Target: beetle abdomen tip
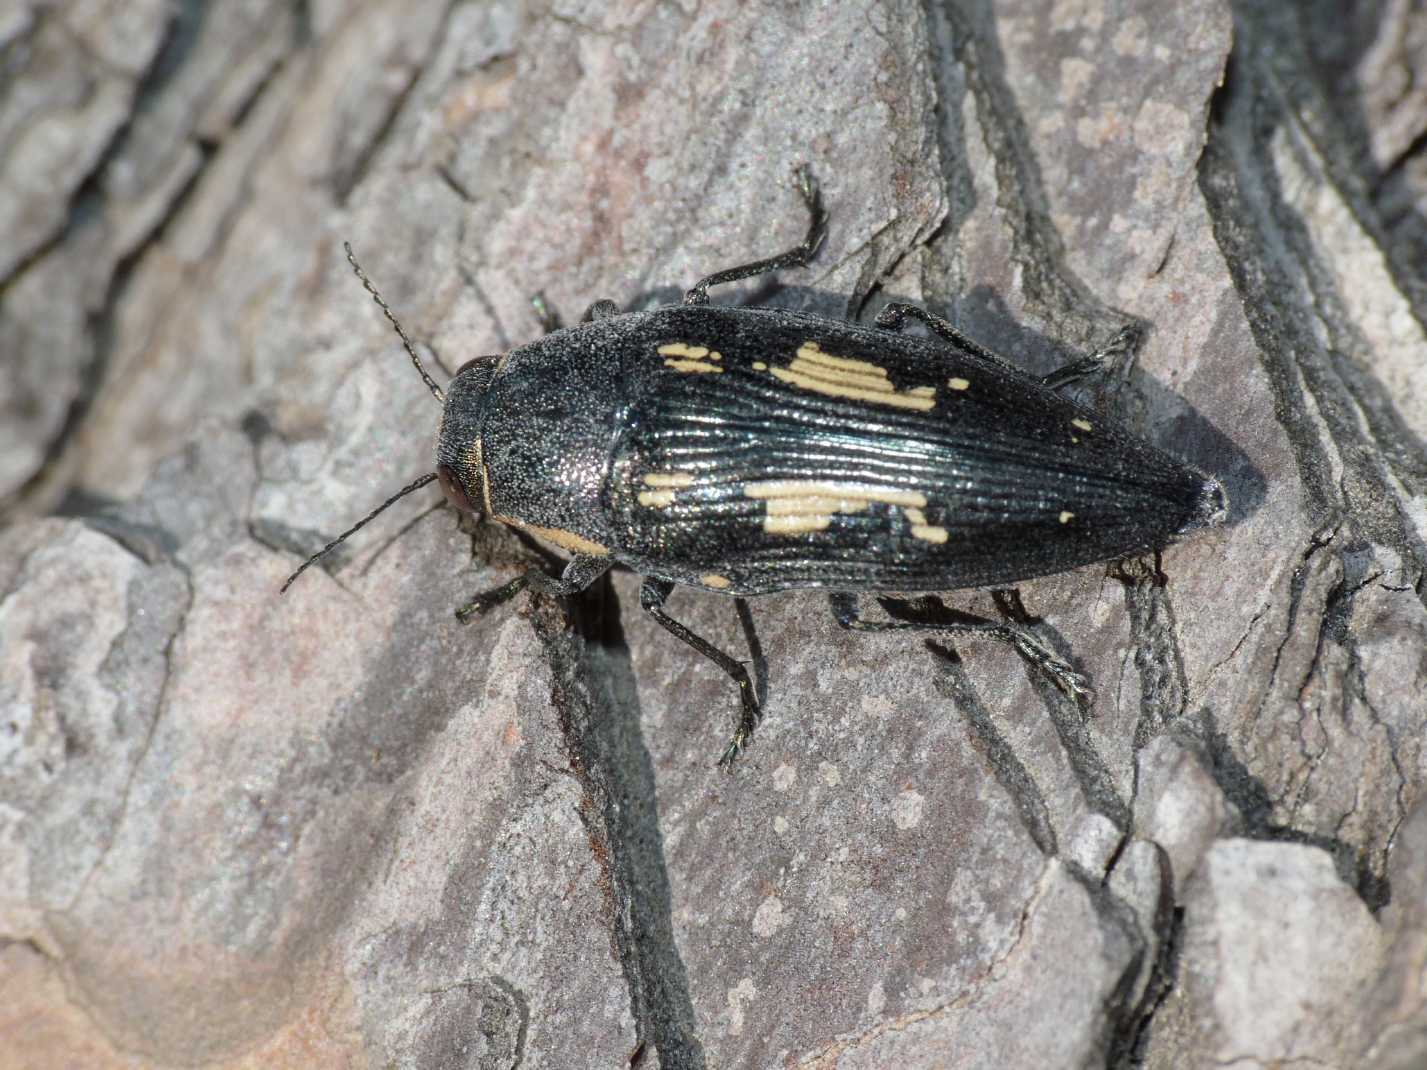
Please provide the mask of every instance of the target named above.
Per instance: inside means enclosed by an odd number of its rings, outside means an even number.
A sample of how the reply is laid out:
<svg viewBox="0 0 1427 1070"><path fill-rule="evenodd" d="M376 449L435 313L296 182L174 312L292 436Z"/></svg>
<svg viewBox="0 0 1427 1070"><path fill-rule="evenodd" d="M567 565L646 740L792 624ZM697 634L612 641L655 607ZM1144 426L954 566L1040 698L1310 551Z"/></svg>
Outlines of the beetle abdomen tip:
<svg viewBox="0 0 1427 1070"><path fill-rule="evenodd" d="M1223 486L1217 479L1206 477L1201 486L1194 514L1182 530L1191 530L1203 527L1213 527L1223 523L1228 514L1228 496Z"/></svg>

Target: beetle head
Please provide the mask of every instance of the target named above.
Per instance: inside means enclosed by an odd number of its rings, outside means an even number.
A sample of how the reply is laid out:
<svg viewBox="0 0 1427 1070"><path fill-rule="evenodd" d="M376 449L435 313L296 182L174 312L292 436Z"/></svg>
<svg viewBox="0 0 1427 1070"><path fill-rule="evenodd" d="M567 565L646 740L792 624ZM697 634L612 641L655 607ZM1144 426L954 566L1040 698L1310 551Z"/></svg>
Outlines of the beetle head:
<svg viewBox="0 0 1427 1070"><path fill-rule="evenodd" d="M442 462L437 472L421 476L391 496L378 507L309 557L289 576L280 589L284 593L305 570L325 557L392 504L438 478L448 499L460 510L476 513L471 490L479 491L482 467L480 462L478 433L484 408L484 396L499 357L482 357L468 362L460 368L452 382L449 396L432 378L425 368L418 353L401 324L359 265L349 243L344 243L346 257L356 276L396 332L413 365L435 399L445 405L438 453ZM463 457L451 462L446 459L448 441L474 448L474 458Z"/></svg>
<svg viewBox="0 0 1427 1070"><path fill-rule="evenodd" d="M484 474L482 468L480 436L485 410L485 397L500 355L477 357L462 366L447 387L437 450L438 460L437 477L447 498L458 510L475 515L482 512Z"/></svg>

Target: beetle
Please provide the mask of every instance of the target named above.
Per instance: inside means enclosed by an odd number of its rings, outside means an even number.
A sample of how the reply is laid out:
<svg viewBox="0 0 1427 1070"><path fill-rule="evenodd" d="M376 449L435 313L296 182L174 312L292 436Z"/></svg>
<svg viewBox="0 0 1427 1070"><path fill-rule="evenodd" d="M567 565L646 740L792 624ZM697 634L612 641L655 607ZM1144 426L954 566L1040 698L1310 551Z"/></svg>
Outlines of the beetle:
<svg viewBox="0 0 1427 1070"><path fill-rule="evenodd" d="M583 322L500 354L465 362L444 391L429 375L400 323L345 245L353 271L391 324L431 393L443 404L435 471L414 481L302 564L281 589L397 499L435 480L457 510L508 524L570 555L558 578L535 566L456 611L462 623L526 589L558 596L577 594L617 563L641 575L640 604L662 627L719 666L738 686L742 708L718 764L729 767L748 743L762 714L746 667L665 613L664 604L676 584L737 597L804 588L827 590L837 624L850 630L973 633L1008 642L1066 693L1083 702L1091 694L1085 679L1022 624L957 614L954 619L916 619L907 602L881 597L888 620L865 620L858 611L857 595L992 588L1156 548L1225 516L1222 484L1061 395L1060 388L1094 371L1125 337L1040 379L1020 370L923 308L888 303L871 326L781 308L712 306L709 288L809 263L825 238L827 217L818 185L805 165L794 176L811 221L802 244L784 253L706 276L685 293L682 304L626 314L606 299L590 305ZM909 318L924 323L931 337L901 333Z"/></svg>

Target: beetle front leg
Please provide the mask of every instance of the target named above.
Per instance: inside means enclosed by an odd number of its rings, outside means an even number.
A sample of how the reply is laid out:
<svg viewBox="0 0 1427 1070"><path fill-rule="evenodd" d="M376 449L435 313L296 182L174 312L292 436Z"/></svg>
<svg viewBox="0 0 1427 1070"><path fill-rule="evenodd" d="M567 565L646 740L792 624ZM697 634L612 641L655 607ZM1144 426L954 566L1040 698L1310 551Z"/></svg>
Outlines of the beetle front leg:
<svg viewBox="0 0 1427 1070"><path fill-rule="evenodd" d="M667 615L661 608L674 586L672 582L645 578L639 594L641 606L666 630L714 662L738 684L742 707L733 736L717 762L720 767L731 768L734 761L747 745L761 718L761 711L750 676L743 665Z"/></svg>
<svg viewBox="0 0 1427 1070"><path fill-rule="evenodd" d="M715 273L702 279L685 293L683 303L687 305L703 305L709 302L707 291L710 287L772 272L783 268L806 266L817 252L825 238L828 215L824 207L818 183L806 165L800 165L794 172L795 183L810 216L809 227L803 242L798 246L779 255Z"/></svg>
<svg viewBox="0 0 1427 1070"><path fill-rule="evenodd" d="M532 567L523 574L499 587L482 593L456 611L456 618L463 624L468 623L471 618L502 604L525 588L558 597L566 597L581 592L610 568L612 564L610 558L582 555L577 555L568 562L559 579L550 576L538 567Z"/></svg>
<svg viewBox="0 0 1427 1070"><path fill-rule="evenodd" d="M950 611L959 619L942 621L898 619L897 614L915 612L910 603L901 600L878 597L878 603L894 618L883 621L867 621L859 614L855 594L838 592L828 596L838 625L848 630L866 633L894 631L978 635L1010 644L1035 667L1048 676L1057 687L1078 703L1093 699L1093 692L1086 677L1074 669L1023 625L1012 621L997 622L957 611Z"/></svg>
<svg viewBox="0 0 1427 1070"><path fill-rule="evenodd" d="M907 317L921 321L935 334L959 348L1000 367L1015 368L1010 363L969 338L947 320L917 306L893 301L882 308L874 322L875 326L884 330L901 331Z"/></svg>

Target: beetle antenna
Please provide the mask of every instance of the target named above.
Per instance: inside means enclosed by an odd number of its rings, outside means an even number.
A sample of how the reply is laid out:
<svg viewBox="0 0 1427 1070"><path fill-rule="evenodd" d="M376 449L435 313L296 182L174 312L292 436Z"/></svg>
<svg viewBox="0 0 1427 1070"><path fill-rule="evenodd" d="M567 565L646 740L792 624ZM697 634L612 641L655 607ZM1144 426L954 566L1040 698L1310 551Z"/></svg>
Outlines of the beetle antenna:
<svg viewBox="0 0 1427 1070"><path fill-rule="evenodd" d="M397 501L437 479L436 473L428 473L412 482L390 497L377 508L342 533L309 558L295 571L289 576L280 589L280 594L285 592L307 568L324 557L356 532Z"/></svg>
<svg viewBox="0 0 1427 1070"><path fill-rule="evenodd" d="M400 322L374 286L356 260L350 243L345 241L343 245L347 259L359 280L394 328L418 372L436 399L444 405L445 397L442 389L427 372L414 346L405 332Z"/></svg>

